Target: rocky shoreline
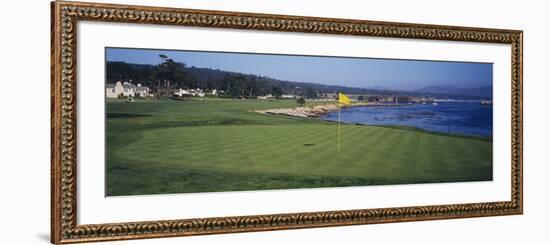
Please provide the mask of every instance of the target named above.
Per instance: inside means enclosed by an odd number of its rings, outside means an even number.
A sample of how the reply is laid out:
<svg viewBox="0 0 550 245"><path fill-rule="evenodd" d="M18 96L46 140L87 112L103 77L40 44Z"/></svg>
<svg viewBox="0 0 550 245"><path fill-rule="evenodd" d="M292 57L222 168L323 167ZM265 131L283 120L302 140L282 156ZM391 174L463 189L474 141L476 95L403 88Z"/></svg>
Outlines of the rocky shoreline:
<svg viewBox="0 0 550 245"><path fill-rule="evenodd" d="M281 115L306 118L309 117L319 117L328 113L332 111L338 111L338 105L334 103L332 104L326 104L322 105L308 106L292 108L282 108L276 109L258 110L254 112L265 114L276 115ZM381 104L373 103L354 103L354 104L343 106L345 107L368 106L376 106Z"/></svg>

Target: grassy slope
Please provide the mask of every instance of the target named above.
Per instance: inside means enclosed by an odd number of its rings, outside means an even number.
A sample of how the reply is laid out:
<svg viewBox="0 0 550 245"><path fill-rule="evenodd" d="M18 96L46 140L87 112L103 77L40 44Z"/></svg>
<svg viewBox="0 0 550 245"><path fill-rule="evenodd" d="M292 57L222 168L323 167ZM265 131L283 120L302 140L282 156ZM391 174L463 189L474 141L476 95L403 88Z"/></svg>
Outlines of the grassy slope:
<svg viewBox="0 0 550 245"><path fill-rule="evenodd" d="M296 105L293 101L219 100L200 101L150 101L127 104L109 100L107 107L109 115L107 135L107 195L114 195L267 189L409 183L483 180L492 180L492 144L489 140L431 134L420 131L368 126L342 125L341 153L337 154L337 124L316 119L306 119L266 115L250 112L257 109L291 107Z"/></svg>

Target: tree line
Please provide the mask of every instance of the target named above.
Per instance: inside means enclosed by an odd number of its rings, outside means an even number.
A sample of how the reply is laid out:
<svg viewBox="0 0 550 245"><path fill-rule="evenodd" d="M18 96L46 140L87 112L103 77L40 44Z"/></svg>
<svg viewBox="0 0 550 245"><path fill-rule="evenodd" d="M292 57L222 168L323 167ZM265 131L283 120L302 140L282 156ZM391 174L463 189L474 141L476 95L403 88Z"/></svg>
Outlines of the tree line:
<svg viewBox="0 0 550 245"><path fill-rule="evenodd" d="M340 91L351 93L364 93L369 91L367 89L353 88L348 87L279 80L265 76L218 70L218 69L190 67L184 63L175 61L164 55L159 55L163 62L156 65L144 64L138 64L116 61L108 61L106 65L108 83L115 83L118 81L132 81L133 84L139 83L152 89L157 95L164 96L169 96L170 90L181 88L184 89L191 89L198 88L210 90L224 90L224 96L233 97L254 98L260 96L272 95L276 97L280 97L284 94L290 94L311 99L317 98L319 93L333 93Z"/></svg>
<svg viewBox="0 0 550 245"><path fill-rule="evenodd" d="M210 90L220 90L224 91L224 96L233 97L253 98L270 94L276 97L280 97L284 93L298 93L299 91L294 90L287 84L283 84L279 81L264 76L252 75L234 72L229 72L206 68L189 67L184 63L175 61L164 55L160 55L162 62L157 65L139 64L135 64L123 62L107 62L107 83L115 83L118 81L130 81L135 84L139 83L152 89L157 95L164 96L170 96L170 91L177 88L188 89L194 89L198 88ZM314 97L317 93L312 93L308 96Z"/></svg>

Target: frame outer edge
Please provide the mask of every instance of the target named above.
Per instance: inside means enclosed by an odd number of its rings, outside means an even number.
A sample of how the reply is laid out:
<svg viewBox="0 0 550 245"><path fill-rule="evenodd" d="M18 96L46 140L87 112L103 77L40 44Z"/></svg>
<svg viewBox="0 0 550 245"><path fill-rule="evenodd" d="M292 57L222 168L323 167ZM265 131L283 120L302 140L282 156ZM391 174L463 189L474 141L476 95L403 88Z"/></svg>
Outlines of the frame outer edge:
<svg viewBox="0 0 550 245"><path fill-rule="evenodd" d="M60 2L52 1L50 5L50 19L51 39L50 56L51 82L50 86L51 92L50 98L51 110L51 132L50 136L51 150L51 181L50 185L51 193L50 215L51 225L50 242L53 244L60 244L62 241L62 218L63 209L62 202L62 168L61 153L62 137L61 133L62 127L62 94L61 90L62 86L61 75L61 10Z"/></svg>
<svg viewBox="0 0 550 245"><path fill-rule="evenodd" d="M523 31L482 28L387 22L279 15L156 7L60 1L52 1L51 6L51 189L51 243L58 244L181 236L307 228L447 219L519 214L523 214ZM168 220L88 225L77 225L77 161L76 157L77 117L76 101L77 89L76 65L77 47L77 23L81 20L112 22L178 25L235 29L267 30L273 31L375 36L391 38L403 38L502 43L516 45L516 56L512 58L512 63L517 62L516 68L512 67L516 84L512 88L512 96L516 95L517 103L512 103L512 113L517 112L516 117L512 117L512 125L517 125L513 150L517 149L516 161L512 158L512 168L516 167L512 174L518 178L517 187L512 180L512 201L480 203L450 204L412 207L389 207L378 209L354 210L335 210L307 213L273 214L226 217L216 217L181 220ZM175 23L169 20L173 16L171 10L175 13L188 13L192 15L223 15L224 19L220 24L204 22L200 19L191 18L184 23ZM234 18L247 18L247 16L270 19L282 23L283 27L270 23L265 27L239 25ZM350 32L336 28L341 24L345 24L376 26L374 31ZM295 224L292 216L309 215L317 215L324 220L311 223L303 223L300 217ZM301 26L286 26L290 22L312 22L316 27L319 23L319 29L311 30ZM248 224L258 219L270 219L261 225ZM227 223L237 222L243 226L233 227ZM412 32L409 28L421 30L420 34ZM190 229L178 226L192 224ZM359 219L353 215L367 215ZM98 12L96 8L109 8ZM284 223L288 219L293 222ZM514 191L520 192L514 196Z"/></svg>
<svg viewBox="0 0 550 245"><path fill-rule="evenodd" d="M520 201L520 205L518 213L523 215L524 211L524 194L523 177L524 179L523 171L524 167L523 156L524 141L523 136L523 129L524 125L523 120L523 116L524 112L523 107L523 94L524 90L523 85L523 57L524 41L523 36L524 38L524 32L520 30L519 34L519 44L520 46L519 51L520 53L518 58L519 66L519 90L520 88L519 97L519 119L520 123L519 128L519 149L520 147L519 154L519 162L518 167L520 168L519 172L519 176L520 180L519 182L519 186L520 196L519 194Z"/></svg>

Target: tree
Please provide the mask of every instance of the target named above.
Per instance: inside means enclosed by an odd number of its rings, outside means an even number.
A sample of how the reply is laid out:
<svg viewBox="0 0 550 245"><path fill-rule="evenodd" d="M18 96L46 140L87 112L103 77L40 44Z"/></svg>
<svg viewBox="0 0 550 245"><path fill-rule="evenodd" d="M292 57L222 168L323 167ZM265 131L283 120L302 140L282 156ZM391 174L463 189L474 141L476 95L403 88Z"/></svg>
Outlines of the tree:
<svg viewBox="0 0 550 245"><path fill-rule="evenodd" d="M259 89L258 83L256 77L251 77L253 78L246 79L247 91L246 97L247 96L250 98L256 97L258 95Z"/></svg>
<svg viewBox="0 0 550 245"><path fill-rule="evenodd" d="M161 81L163 82L166 90L165 96L169 96L170 88L171 87L170 83L172 82L180 86L185 81L186 75L184 69L186 64L182 63L178 63L173 60L164 54L160 54L159 57L164 61L158 65L158 80L159 78L157 89L160 90L160 86ZM161 91L157 91L158 95Z"/></svg>
<svg viewBox="0 0 550 245"><path fill-rule="evenodd" d="M157 78L157 72L154 68L147 66L145 67L144 68L142 74L143 86L151 87L154 86L154 82Z"/></svg>
<svg viewBox="0 0 550 245"><path fill-rule="evenodd" d="M278 99L281 98L282 94L282 92L281 88L277 87L273 87L272 89L272 93L274 97Z"/></svg>
<svg viewBox="0 0 550 245"><path fill-rule="evenodd" d="M304 97L299 97L301 98L297 99L296 103L301 107L305 105L306 101L305 101Z"/></svg>
<svg viewBox="0 0 550 245"><path fill-rule="evenodd" d="M224 77L224 79L227 85L226 86L226 92L227 92L229 96L239 98L243 97L247 97L249 96L249 92L251 89L249 85L250 82L247 79L244 75L240 74L233 74L229 75L229 74Z"/></svg>

